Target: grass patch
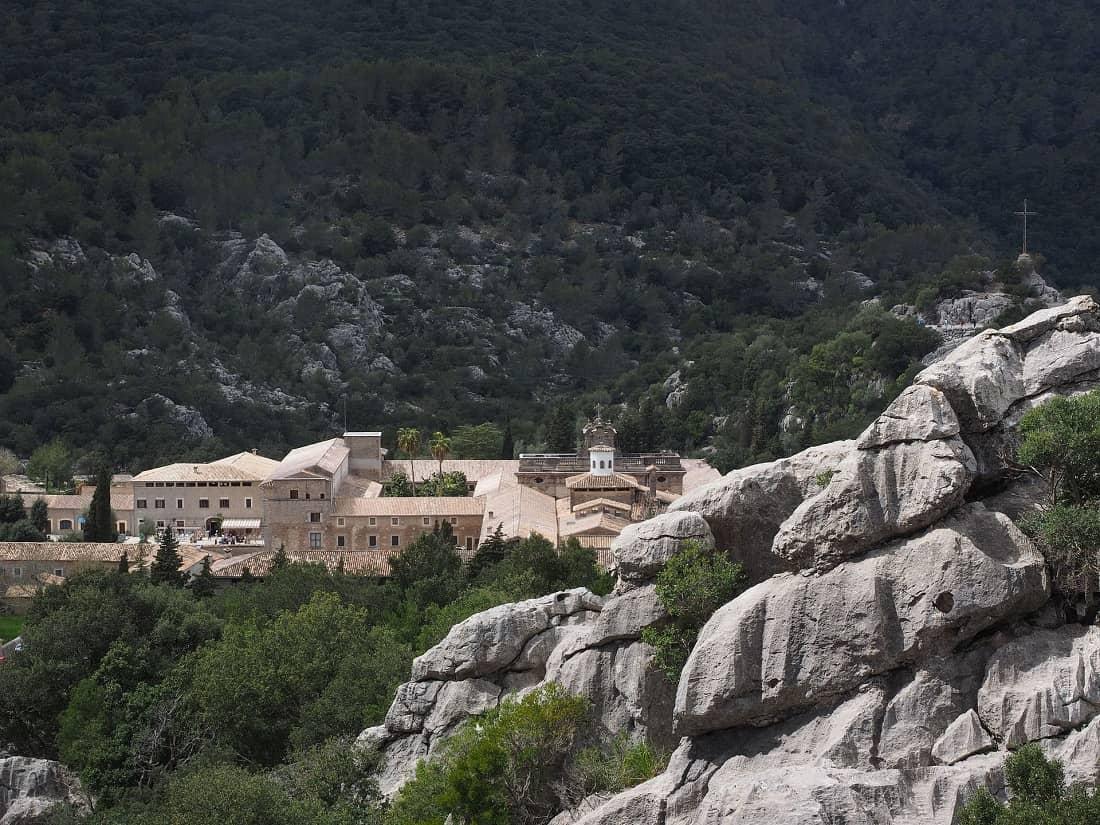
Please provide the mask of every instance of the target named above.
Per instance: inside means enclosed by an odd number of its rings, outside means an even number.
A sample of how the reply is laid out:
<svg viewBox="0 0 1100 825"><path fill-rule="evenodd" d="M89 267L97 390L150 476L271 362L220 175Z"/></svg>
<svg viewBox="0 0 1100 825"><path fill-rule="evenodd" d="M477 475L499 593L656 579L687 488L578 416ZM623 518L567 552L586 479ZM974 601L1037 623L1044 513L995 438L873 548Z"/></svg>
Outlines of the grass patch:
<svg viewBox="0 0 1100 825"><path fill-rule="evenodd" d="M19 616L0 615L0 640L7 642L20 635L24 621L23 617Z"/></svg>

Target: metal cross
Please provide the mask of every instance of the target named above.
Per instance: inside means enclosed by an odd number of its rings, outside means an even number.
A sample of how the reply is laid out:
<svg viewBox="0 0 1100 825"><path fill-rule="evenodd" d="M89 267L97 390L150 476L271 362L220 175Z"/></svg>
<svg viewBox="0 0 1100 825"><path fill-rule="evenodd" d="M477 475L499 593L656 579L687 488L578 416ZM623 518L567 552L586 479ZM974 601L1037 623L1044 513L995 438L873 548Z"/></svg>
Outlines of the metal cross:
<svg viewBox="0 0 1100 825"><path fill-rule="evenodd" d="M1023 218L1023 239L1022 254L1027 254L1027 225L1029 216L1037 215L1037 212L1028 210L1028 202L1026 198L1024 201L1024 206L1022 211L1016 211L1015 214Z"/></svg>

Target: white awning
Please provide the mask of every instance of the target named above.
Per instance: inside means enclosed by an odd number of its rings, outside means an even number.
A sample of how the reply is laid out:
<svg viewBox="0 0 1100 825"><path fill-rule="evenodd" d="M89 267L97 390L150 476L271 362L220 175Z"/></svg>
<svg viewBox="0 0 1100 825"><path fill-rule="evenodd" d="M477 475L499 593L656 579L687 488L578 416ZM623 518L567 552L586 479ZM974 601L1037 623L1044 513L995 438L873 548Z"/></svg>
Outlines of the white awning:
<svg viewBox="0 0 1100 825"><path fill-rule="evenodd" d="M221 523L221 529L239 530L260 529L261 525L261 520L257 518L255 519L224 519Z"/></svg>

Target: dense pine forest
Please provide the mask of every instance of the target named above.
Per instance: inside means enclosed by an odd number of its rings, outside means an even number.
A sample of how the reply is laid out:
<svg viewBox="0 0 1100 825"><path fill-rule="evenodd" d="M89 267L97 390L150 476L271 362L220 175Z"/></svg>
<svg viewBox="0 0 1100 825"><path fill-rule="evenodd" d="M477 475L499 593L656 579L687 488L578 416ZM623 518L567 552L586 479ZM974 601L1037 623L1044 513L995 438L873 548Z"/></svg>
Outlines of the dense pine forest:
<svg viewBox="0 0 1100 825"><path fill-rule="evenodd" d="M1094 24L1084 4L971 4L704 2L406 2L52 3L10 2L0 37L0 287L0 444L24 456L56 437L76 454L108 452L119 469L256 447L272 455L343 426L418 425L440 430L483 421L511 427L519 450L546 446L548 408L562 402L578 418L598 403L612 406L628 441L692 452L708 450L723 469L856 431L889 400L938 340L918 322L888 313L898 302L922 307L992 282L1025 301L1029 292L1009 265L1018 248L1017 208L1026 195L1040 212L1034 233L1048 280L1065 289L1096 284L1095 166L1090 155L1100 117Z"/></svg>

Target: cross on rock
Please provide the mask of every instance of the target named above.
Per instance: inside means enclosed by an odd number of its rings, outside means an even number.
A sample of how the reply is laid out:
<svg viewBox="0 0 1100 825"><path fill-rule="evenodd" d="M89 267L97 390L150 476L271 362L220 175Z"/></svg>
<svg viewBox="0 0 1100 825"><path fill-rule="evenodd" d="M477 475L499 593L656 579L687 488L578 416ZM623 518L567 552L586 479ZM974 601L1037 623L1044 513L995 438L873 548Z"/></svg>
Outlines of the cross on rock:
<svg viewBox="0 0 1100 825"><path fill-rule="evenodd" d="M1028 217L1039 214L1034 211L1029 211L1027 199L1024 199L1023 211L1016 211L1015 215L1023 217L1023 235L1022 254L1028 254L1027 247L1027 233Z"/></svg>

